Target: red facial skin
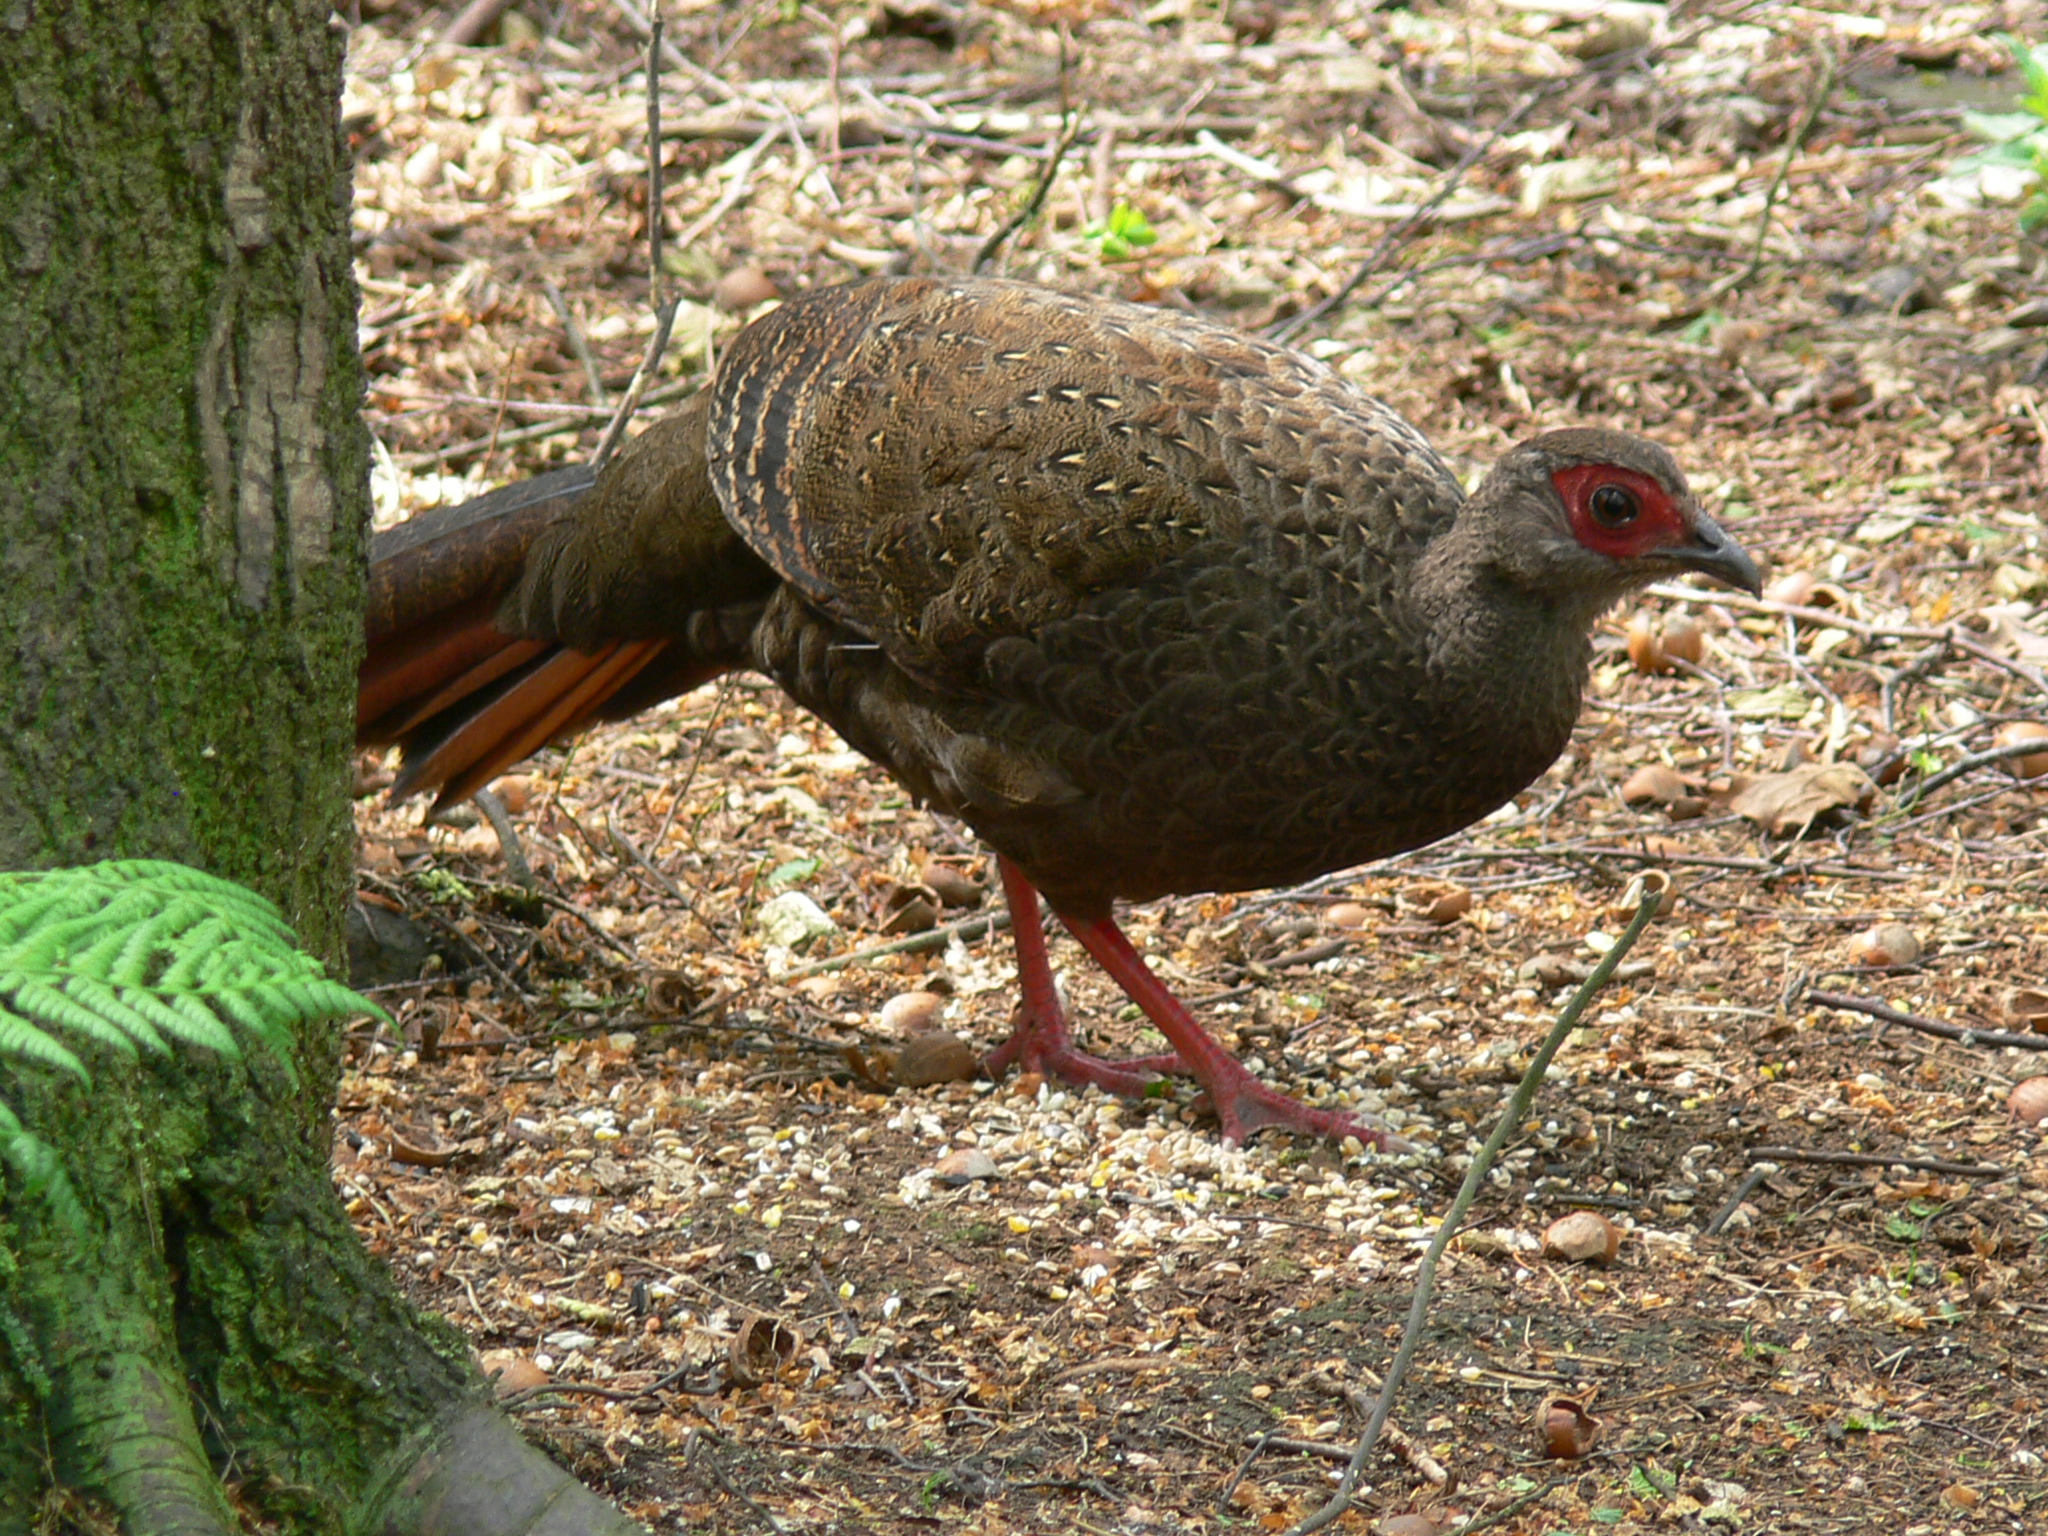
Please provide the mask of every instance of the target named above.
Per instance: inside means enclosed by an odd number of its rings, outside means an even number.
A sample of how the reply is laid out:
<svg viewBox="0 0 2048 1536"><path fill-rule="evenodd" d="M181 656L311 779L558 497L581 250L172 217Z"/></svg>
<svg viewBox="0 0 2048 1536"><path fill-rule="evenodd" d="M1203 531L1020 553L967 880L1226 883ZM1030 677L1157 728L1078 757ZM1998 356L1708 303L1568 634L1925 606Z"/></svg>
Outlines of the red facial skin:
<svg viewBox="0 0 2048 1536"><path fill-rule="evenodd" d="M1557 470L1551 477L1567 508L1573 534L1583 547L1618 561L1640 557L1692 541L1692 530L1680 506L1656 479L1633 470L1602 464L1583 464ZM1595 499L1604 487L1613 487L1631 497L1635 515L1622 521L1596 516ZM1602 511L1613 505L1613 497L1603 498Z"/></svg>

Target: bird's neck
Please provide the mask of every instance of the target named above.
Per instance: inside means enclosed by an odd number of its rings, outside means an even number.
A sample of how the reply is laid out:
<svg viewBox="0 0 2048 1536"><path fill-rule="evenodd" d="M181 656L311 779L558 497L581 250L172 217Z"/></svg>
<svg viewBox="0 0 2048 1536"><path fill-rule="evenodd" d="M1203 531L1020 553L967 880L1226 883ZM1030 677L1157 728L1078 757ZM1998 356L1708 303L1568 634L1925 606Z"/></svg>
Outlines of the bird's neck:
<svg viewBox="0 0 2048 1536"><path fill-rule="evenodd" d="M1425 652L1433 694L1475 727L1481 738L1527 745L1547 762L1565 743L1578 714L1589 667L1591 627L1610 601L1605 595L1561 598L1515 581L1490 554L1484 528L1461 519L1433 543L1415 567L1407 605Z"/></svg>

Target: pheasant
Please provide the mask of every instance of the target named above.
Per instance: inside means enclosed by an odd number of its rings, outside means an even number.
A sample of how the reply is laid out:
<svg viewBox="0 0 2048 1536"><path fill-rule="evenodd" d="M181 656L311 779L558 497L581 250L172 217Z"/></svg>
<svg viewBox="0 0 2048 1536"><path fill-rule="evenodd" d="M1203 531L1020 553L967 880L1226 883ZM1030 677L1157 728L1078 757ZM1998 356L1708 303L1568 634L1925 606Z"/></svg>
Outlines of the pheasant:
<svg viewBox="0 0 2048 1536"><path fill-rule="evenodd" d="M365 743L405 743L397 792L461 799L543 744L598 719L621 718L738 667L760 669L928 804L965 821L993 848L1013 921L1021 996L1013 1034L984 1060L1136 1096L1173 1071L1199 1079L1231 1143L1268 1128L1397 1146L1384 1127L1292 1098L1259 1081L1205 1032L1123 936L1113 903L1287 885L1438 840L1504 804L1559 756L1578 714L1596 618L1644 582L1687 571L1755 592L1758 569L1701 508L1669 453L1640 437L1590 427L1547 432L1509 450L1470 496L1413 425L1318 362L1208 319L996 279L912 276L821 288L784 303L738 335L709 389L632 441L601 475L565 469L380 534L373 553L358 732ZM1046 953L1040 897L1173 1046L1167 1055L1110 1062L1075 1045Z"/></svg>

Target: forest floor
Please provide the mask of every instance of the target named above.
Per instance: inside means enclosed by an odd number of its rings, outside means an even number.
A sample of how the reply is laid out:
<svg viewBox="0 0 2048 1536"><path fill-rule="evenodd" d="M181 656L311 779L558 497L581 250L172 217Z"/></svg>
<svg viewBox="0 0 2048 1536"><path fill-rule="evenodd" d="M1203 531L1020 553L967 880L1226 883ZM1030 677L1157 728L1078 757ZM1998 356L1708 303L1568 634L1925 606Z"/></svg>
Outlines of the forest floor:
<svg viewBox="0 0 2048 1536"><path fill-rule="evenodd" d="M1050 191L989 270L1277 327L1418 422L1463 473L1539 429L1600 421L1667 441L1714 513L1768 568L1765 601L1673 588L1604 623L1582 723L1568 754L1509 808L1450 841L1297 891L1165 901L1129 913L1132 937L1218 1033L1288 1091L1375 1112L1424 1149L1400 1159L1275 1137L1229 1151L1189 1102L1121 1103L1031 1080L893 1087L898 1037L923 1022L987 1047L1008 1028L1010 942L974 922L988 858L758 677L740 677L540 756L498 790L536 885L520 890L489 821L384 804L387 763L363 762L363 911L410 915L437 950L425 978L380 987L400 1026L356 1036L339 1106L336 1177L365 1236L419 1301L468 1331L532 1433L659 1532L1280 1532L1326 1500L1401 1330L1419 1254L1560 1003L1612 933L1632 873L1667 870L1679 897L1573 1036L1445 1263L1419 1355L1342 1530L1972 1532L2048 1530L2048 1138L2007 1109L2014 1085L2048 1070L2048 785L1992 763L1928 782L2048 710L2048 249L2020 232L2015 176L1967 171L1962 109L2010 111L2022 88L1996 30L2048 41L2041 3L1815 7L1463 0L1458 4L714 3L664 5L665 280L683 301L653 400L686 395L752 311L775 295L880 270L965 270L1050 171ZM589 454L649 337L645 32L628 0L521 3L474 47L435 41L457 8L364 0L347 98L380 522ZM1113 1051L1160 1045L1063 934L1053 944L1085 1036ZM1581 1210L1620 1229L1606 1268L1546 1257L1545 1227ZM1557 1459L1535 1426L1562 1398L1602 1422L1588 1455ZM2012 1038L1952 1038L1816 1000L1816 990ZM763 929L797 894L832 926L795 952ZM1631 659L1682 614L1676 670ZM846 961L920 927L932 947Z"/></svg>

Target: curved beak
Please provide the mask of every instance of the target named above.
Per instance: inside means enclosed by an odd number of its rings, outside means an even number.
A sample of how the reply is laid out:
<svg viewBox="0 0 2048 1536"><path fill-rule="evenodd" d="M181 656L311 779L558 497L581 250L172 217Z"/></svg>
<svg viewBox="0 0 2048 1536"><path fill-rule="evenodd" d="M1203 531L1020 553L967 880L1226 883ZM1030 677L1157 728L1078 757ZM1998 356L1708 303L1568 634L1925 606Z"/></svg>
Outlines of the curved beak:
<svg viewBox="0 0 2048 1536"><path fill-rule="evenodd" d="M1657 551L1658 556L1688 570L1696 571L1723 584L1757 596L1761 594L1761 574L1751 557L1704 511L1694 509L1691 524L1692 539L1688 542L1669 546Z"/></svg>

